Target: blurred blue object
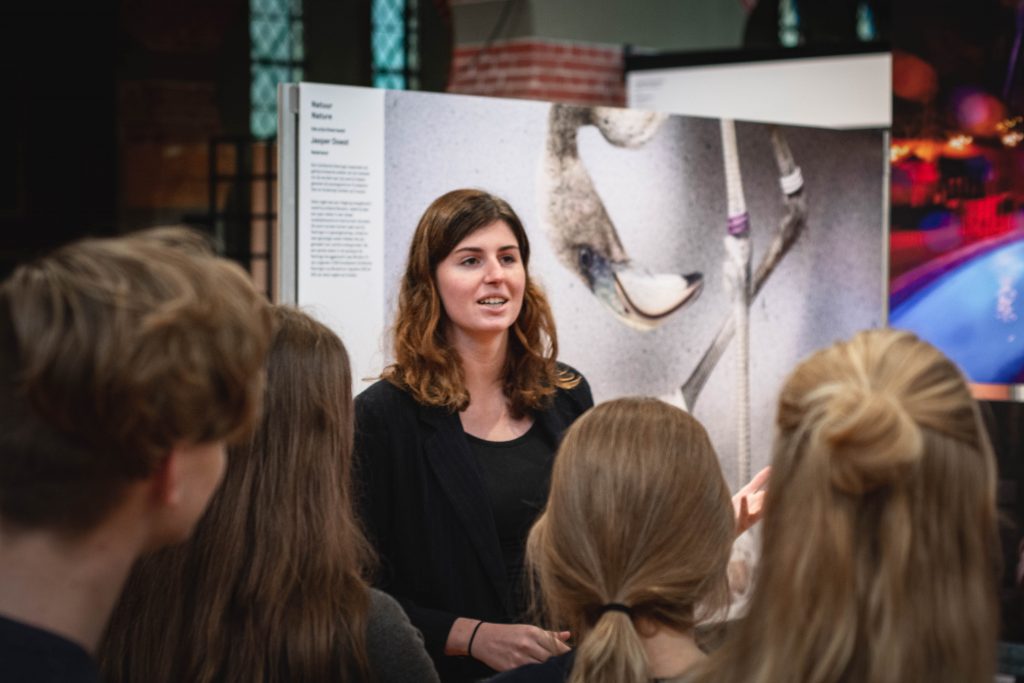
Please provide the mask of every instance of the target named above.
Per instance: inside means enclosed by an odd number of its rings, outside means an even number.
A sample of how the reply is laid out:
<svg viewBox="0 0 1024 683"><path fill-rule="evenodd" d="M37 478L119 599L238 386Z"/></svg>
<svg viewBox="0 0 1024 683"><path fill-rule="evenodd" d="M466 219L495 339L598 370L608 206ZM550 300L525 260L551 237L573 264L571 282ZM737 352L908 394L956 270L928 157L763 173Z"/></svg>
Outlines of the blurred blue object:
<svg viewBox="0 0 1024 683"><path fill-rule="evenodd" d="M1024 240L1018 240L972 258L938 277L892 308L889 317L890 327L909 330L938 347L960 366L971 381L981 383L1012 384L1024 381L1024 301L1017 301L1024 286Z"/></svg>

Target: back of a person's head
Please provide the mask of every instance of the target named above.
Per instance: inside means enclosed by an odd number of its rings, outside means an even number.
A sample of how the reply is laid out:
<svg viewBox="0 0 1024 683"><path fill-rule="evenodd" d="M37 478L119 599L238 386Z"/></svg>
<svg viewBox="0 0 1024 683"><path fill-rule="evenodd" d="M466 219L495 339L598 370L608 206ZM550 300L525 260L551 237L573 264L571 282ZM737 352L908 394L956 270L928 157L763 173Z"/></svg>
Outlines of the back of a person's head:
<svg viewBox="0 0 1024 683"><path fill-rule="evenodd" d="M527 552L548 615L558 626L566 625L579 639L571 681L630 683L649 680L647 661L637 625L658 625L684 633L692 629L704 610L722 606L726 596L726 570L735 526L729 493L705 429L690 415L655 399L627 398L601 404L584 415L569 429L556 457L548 505L530 533ZM624 605L630 613L604 606Z"/></svg>
<svg viewBox="0 0 1024 683"><path fill-rule="evenodd" d="M251 437L231 449L225 480L187 543L140 560L130 576L99 653L105 681L115 682L310 681L368 680L365 634L369 595L362 576L370 559L369 547L353 517L350 489L352 437L351 375L348 357L340 338L323 325L294 308L274 307L276 329L268 360L263 415Z"/></svg>
<svg viewBox="0 0 1024 683"><path fill-rule="evenodd" d="M976 405L959 370L936 349L907 332L874 329L815 354L799 366L785 384L779 400L772 480L766 503L761 564L747 619L731 631L734 636L713 660L714 680L752 682L800 681L808 683L932 681L969 682L993 680L997 626L996 589L998 558L995 500L995 464Z"/></svg>
<svg viewBox="0 0 1024 683"><path fill-rule="evenodd" d="M158 229L116 238L81 240L16 269L0 287L0 515L7 529L46 529L75 534L93 528L118 504L124 484L150 475L175 445L210 442L234 437L257 416L262 386L262 367L272 325L266 303L241 268L215 256L200 235L185 229Z"/></svg>

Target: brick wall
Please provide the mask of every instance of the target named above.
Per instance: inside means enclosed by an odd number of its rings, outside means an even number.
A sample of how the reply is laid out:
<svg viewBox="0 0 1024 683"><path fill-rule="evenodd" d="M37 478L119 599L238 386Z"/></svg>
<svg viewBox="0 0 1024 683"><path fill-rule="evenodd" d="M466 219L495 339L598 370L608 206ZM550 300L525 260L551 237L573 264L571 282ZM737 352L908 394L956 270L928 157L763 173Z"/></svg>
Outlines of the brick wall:
<svg viewBox="0 0 1024 683"><path fill-rule="evenodd" d="M483 51L481 45L466 45L455 47L448 92L501 97L547 100L588 105L625 106L625 91L623 73L623 55L621 46L578 43L530 38L496 42Z"/></svg>

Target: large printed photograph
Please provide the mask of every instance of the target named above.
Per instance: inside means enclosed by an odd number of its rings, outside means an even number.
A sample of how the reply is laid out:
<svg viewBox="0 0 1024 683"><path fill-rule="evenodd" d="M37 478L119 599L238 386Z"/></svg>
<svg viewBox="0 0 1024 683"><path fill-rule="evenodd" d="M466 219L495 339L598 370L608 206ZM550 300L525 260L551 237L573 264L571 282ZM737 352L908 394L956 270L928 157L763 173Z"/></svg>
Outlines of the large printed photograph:
<svg viewBox="0 0 1024 683"><path fill-rule="evenodd" d="M385 101L385 295L389 317L395 309L399 279L418 218L433 199L459 186L481 188L509 200L523 220L532 245L530 273L546 289L557 322L560 358L587 376L597 401L628 395L657 395L687 408L707 426L733 488L769 462L776 395L786 374L809 352L883 322L884 141L881 131L836 131L663 115L638 111L420 93L388 92Z"/></svg>

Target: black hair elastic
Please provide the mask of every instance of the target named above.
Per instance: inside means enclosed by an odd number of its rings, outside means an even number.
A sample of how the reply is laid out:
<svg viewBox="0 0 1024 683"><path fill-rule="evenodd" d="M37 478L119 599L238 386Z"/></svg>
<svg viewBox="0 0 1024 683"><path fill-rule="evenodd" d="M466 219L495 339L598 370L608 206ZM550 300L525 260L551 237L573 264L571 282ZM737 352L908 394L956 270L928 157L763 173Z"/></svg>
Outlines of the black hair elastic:
<svg viewBox="0 0 1024 683"><path fill-rule="evenodd" d="M621 603L609 603L602 606L598 613L602 615L609 611L616 611L624 613L631 617L633 616L633 612L631 608Z"/></svg>

